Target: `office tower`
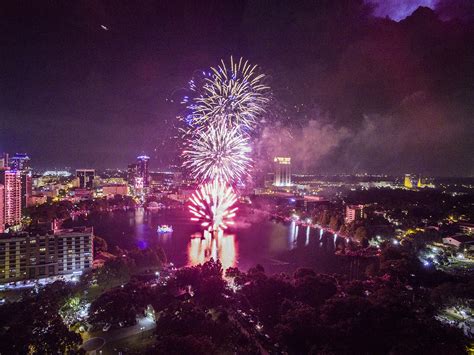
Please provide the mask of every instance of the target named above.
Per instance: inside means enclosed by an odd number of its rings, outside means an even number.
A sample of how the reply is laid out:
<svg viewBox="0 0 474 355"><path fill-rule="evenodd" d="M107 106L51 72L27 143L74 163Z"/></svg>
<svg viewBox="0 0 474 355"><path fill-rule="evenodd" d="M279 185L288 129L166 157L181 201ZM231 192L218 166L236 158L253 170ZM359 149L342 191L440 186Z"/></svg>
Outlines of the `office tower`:
<svg viewBox="0 0 474 355"><path fill-rule="evenodd" d="M4 231L4 224L5 226L4 217L4 186L2 185L0 185L0 233L3 233Z"/></svg>
<svg viewBox="0 0 474 355"><path fill-rule="evenodd" d="M346 223L350 223L356 220L359 220L364 218L364 205L347 205L346 207L345 220Z"/></svg>
<svg viewBox="0 0 474 355"><path fill-rule="evenodd" d="M93 169L77 169L76 171L76 175L79 179L79 183L78 187L82 189L92 189L93 187L95 175L95 170Z"/></svg>
<svg viewBox="0 0 474 355"><path fill-rule="evenodd" d="M9 157L8 153L3 153L1 157L0 158L0 169L3 168L7 168L9 165Z"/></svg>
<svg viewBox="0 0 474 355"><path fill-rule="evenodd" d="M274 159L275 167L274 186L281 187L286 187L291 186L291 157L275 157Z"/></svg>
<svg viewBox="0 0 474 355"><path fill-rule="evenodd" d="M127 170L127 180L129 185L134 186L135 184L135 178L137 177L138 173L138 167L136 163L132 163L134 164L129 164Z"/></svg>
<svg viewBox="0 0 474 355"><path fill-rule="evenodd" d="M5 168L0 171L0 182L4 187L4 224L11 226L19 224L21 221L21 175L19 171L11 170Z"/></svg>
<svg viewBox="0 0 474 355"><path fill-rule="evenodd" d="M32 195L32 175L30 170L22 170L20 171L21 181L21 206L22 210L27 207L28 207L28 203L30 198Z"/></svg>
<svg viewBox="0 0 474 355"><path fill-rule="evenodd" d="M44 235L34 235L22 234L6 237L0 237L0 283L31 279L37 279L61 275L70 275L81 274L83 271L91 268L93 260L93 237L92 228L80 228L68 230L60 230Z"/></svg>
<svg viewBox="0 0 474 355"><path fill-rule="evenodd" d="M30 166L30 159L26 153L16 153L10 160L10 166L11 170L15 170L20 172L21 180L21 208L23 209L27 207L29 198L32 194L32 176Z"/></svg>
<svg viewBox="0 0 474 355"><path fill-rule="evenodd" d="M137 157L137 170L138 176L142 178L143 180L143 187L146 188L149 186L149 159L151 158L145 155L142 155Z"/></svg>
<svg viewBox="0 0 474 355"><path fill-rule="evenodd" d="M29 163L30 159L26 153L16 153L10 160L9 164L12 170L30 170L30 166Z"/></svg>

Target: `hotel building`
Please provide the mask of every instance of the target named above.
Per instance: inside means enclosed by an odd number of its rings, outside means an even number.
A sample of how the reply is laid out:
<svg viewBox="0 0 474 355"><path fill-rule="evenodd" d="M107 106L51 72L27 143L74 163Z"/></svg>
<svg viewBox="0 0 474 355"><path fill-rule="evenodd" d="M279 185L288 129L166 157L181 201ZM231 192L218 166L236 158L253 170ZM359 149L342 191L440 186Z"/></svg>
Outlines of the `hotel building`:
<svg viewBox="0 0 474 355"><path fill-rule="evenodd" d="M0 169L0 184L4 185L3 201L4 219L4 223L9 226L19 225L21 221L21 200L22 196L21 185L21 173L16 170L9 170L8 168Z"/></svg>
<svg viewBox="0 0 474 355"><path fill-rule="evenodd" d="M43 235L20 234L14 235L6 235L0 236L0 283L12 282L16 281L45 278L55 276L78 274L92 267L93 255L93 232L92 228L75 228L67 230L60 230Z"/></svg>

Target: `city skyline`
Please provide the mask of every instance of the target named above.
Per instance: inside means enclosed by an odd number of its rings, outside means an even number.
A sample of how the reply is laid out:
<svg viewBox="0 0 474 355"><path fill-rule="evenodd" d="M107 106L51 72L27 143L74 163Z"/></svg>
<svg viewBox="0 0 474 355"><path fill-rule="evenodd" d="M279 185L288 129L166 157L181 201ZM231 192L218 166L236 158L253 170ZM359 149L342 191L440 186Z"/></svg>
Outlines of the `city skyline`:
<svg viewBox="0 0 474 355"><path fill-rule="evenodd" d="M221 57L244 56L259 64L271 80L273 99L264 120L273 123L262 125L261 139L253 146L258 150L265 146L273 156L293 156L294 171L332 173L378 173L399 174L415 172L438 176L473 176L472 152L474 148L469 134L472 130L472 48L463 44L474 37L469 2L463 1L349 2L341 12L334 6L324 10L286 3L276 6L268 13L263 3L231 2L219 4L209 1L201 4L161 3L111 6L105 2L86 8L79 5L60 7L46 4L24 5L13 3L5 5L6 15L2 48L5 72L2 81L0 151L28 152L39 169L61 166L105 168L121 168L143 151L151 156L150 168L161 168L178 163L175 118L182 109L178 103L184 86L196 70L218 64ZM294 23L278 41L274 34L288 21ZM344 29L329 26L342 21L348 25ZM28 63L16 59L25 57L36 58ZM18 21L26 15L28 21Z"/></svg>

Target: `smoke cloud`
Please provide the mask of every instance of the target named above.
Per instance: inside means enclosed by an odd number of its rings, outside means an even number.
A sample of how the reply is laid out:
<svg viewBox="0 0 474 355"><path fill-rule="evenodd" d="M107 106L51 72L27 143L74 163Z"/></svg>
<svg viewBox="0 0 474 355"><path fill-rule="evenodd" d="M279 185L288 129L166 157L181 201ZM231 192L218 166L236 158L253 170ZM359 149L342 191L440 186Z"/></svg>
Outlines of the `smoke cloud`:
<svg viewBox="0 0 474 355"><path fill-rule="evenodd" d="M324 116L309 120L295 127L279 123L265 127L257 144L258 155L270 162L274 156L291 156L293 171L311 173L337 173L346 172L357 173L366 172L400 174L411 172L442 176L448 166L451 171L464 171L469 175L474 173L474 162L472 157L465 157L466 144L474 151L474 145L469 132L474 132L474 125L468 113L458 109L463 105L441 101L429 98L425 92L420 91L403 98L398 107L388 114L365 114L362 121L357 125L347 126L328 122L328 118Z"/></svg>
<svg viewBox="0 0 474 355"><path fill-rule="evenodd" d="M349 130L344 127L337 128L330 124L326 124L322 123L317 120L310 120L302 126L289 128L279 124L273 126L265 127L258 145L259 152L264 152L271 158L277 156L288 156L292 158L292 165L297 169L301 171L308 171L318 166L322 160L336 148L339 146L342 141L350 136Z"/></svg>

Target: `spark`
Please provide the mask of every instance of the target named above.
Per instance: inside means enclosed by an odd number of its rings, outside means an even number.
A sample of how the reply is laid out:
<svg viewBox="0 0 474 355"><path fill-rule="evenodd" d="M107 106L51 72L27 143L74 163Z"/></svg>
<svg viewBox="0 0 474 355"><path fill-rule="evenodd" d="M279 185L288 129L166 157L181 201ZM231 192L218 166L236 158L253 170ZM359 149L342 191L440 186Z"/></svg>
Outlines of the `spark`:
<svg viewBox="0 0 474 355"><path fill-rule="evenodd" d="M193 216L190 220L201 222L201 226L212 232L227 229L229 225L234 224L233 217L235 217L238 207L233 207L237 200L236 195L231 187L224 182L218 179L212 181L204 184L192 194L190 201L189 210Z"/></svg>
<svg viewBox="0 0 474 355"><path fill-rule="evenodd" d="M239 127L245 131L253 130L258 122L258 116L265 112L265 106L269 100L268 95L269 88L263 84L265 75L260 73L257 65L251 65L242 58L236 63L231 56L229 66L222 59L220 65L208 72L203 72L203 77L199 80L191 80L188 88L195 93L194 98L184 97L183 102L191 113L187 116L193 127L201 127L207 124L222 120L233 126Z"/></svg>
<svg viewBox="0 0 474 355"><path fill-rule="evenodd" d="M252 159L248 156L251 151L248 137L244 136L238 127L233 127L229 128L223 123L207 126L204 130L198 131L195 136L188 140L187 148L183 152L184 161L183 165L191 171L195 178L201 181L208 181L216 178L230 184L234 181L239 182L244 175L248 172Z"/></svg>
<svg viewBox="0 0 474 355"><path fill-rule="evenodd" d="M182 154L184 160L183 164L202 185L191 197L189 208L193 221L201 221L201 226L210 231L224 230L231 224L237 208L233 208L237 198L233 188L249 171L252 161L250 156L251 150L249 141L269 100L269 89L264 83L265 75L260 72L257 65L251 65L241 58L236 63L231 56L229 65L222 61L217 67L198 72L189 80L187 93L180 99L187 111L179 115L180 130L185 141L185 148Z"/></svg>

